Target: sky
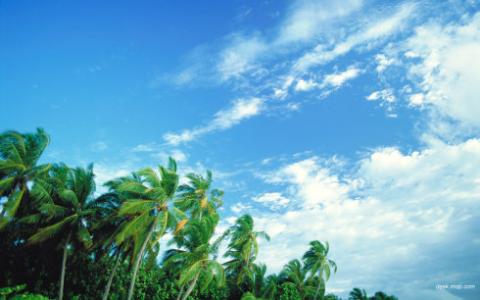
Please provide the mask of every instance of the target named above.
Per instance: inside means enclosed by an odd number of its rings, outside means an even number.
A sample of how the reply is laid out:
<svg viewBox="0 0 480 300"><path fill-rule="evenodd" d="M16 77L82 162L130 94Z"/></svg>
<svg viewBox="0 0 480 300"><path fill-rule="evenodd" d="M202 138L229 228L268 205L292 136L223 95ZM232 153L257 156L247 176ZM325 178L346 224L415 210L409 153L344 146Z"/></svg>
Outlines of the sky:
<svg viewBox="0 0 480 300"><path fill-rule="evenodd" d="M215 186L226 191L220 228L225 228L244 212L253 215L258 230L264 230L272 237L270 242L262 241L258 261L266 264L271 272L279 272L284 264L306 252L309 240L329 241L331 254L340 269L327 284L327 291L346 296L353 287L365 288L370 294L381 289L402 299L480 299L480 96L480 1L375 1L371 0L317 1L52 1L0 0L0 130L32 131L41 126L51 134L51 143L42 160L84 166L94 161L98 192L104 191L103 182L146 166L162 165L170 155L178 161L180 173L213 171Z"/></svg>

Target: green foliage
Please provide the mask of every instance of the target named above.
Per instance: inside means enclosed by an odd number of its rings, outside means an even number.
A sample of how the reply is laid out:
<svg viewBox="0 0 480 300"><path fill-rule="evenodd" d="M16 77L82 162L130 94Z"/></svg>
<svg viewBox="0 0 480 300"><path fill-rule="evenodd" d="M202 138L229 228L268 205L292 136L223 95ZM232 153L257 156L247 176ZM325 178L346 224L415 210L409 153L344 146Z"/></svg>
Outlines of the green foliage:
<svg viewBox="0 0 480 300"><path fill-rule="evenodd" d="M11 287L0 288L0 300L7 300L5 299L14 300L48 300L48 298L44 296L38 294L24 293L19 293L26 289L26 284L21 284L23 285L19 285Z"/></svg>
<svg viewBox="0 0 480 300"><path fill-rule="evenodd" d="M299 292L294 286L286 284L282 284L280 288L280 297L277 299L282 300L301 300L303 299L300 294Z"/></svg>
<svg viewBox="0 0 480 300"><path fill-rule="evenodd" d="M212 187L212 173L208 170L205 176L191 173L186 175L187 183L180 185L176 162L170 158L166 166L140 169L129 176L113 179L105 184L109 192L96 197L93 165L83 168L72 168L62 163L52 164L38 164L50 138L43 129L38 129L35 133L24 134L14 131L0 133L0 199L3 204L0 211L0 287L0 299L21 299L42 300L56 298L61 270L67 269L65 280L65 298L88 300L100 299L121 300L133 295L133 299L150 300L180 299L185 300L218 300L225 299L248 300L273 299L288 300L311 299L334 300L340 298L331 294L325 296L326 283L338 267L329 257L329 244L313 241L301 260L295 259L287 263L279 274L269 274L265 265L255 263L259 250L258 239L270 240L265 232L255 231L254 220L250 215L242 216L222 234L215 234L221 218L217 210L223 203L223 192ZM379 292L369 298L364 290L356 288L350 294L350 300L394 300L398 298ZM159 262L160 238L171 235L163 260ZM222 241L228 241L226 253L227 262L221 264L217 259ZM68 258L63 265L62 257Z"/></svg>

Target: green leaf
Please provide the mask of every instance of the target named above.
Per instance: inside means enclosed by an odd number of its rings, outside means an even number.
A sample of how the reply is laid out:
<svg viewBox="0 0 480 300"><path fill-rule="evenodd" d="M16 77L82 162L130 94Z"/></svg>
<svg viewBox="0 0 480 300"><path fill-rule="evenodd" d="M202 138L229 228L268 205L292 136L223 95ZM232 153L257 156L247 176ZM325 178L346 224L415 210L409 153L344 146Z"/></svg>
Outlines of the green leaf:
<svg viewBox="0 0 480 300"><path fill-rule="evenodd" d="M86 249L90 248L92 245L92 237L90 233L87 228L86 228L82 225L80 225L76 233L77 235L78 240L83 244Z"/></svg>
<svg viewBox="0 0 480 300"><path fill-rule="evenodd" d="M28 245L39 243L51 238L56 235L68 225L72 223L76 220L78 216L75 214L66 218L61 221L49 226L39 229L34 235L29 238L27 244L30 244Z"/></svg>
<svg viewBox="0 0 480 300"><path fill-rule="evenodd" d="M154 208L157 203L156 201L152 200L135 199L131 199L131 200L124 202L121 206L119 210L119 215L132 215L140 213L151 212Z"/></svg>
<svg viewBox="0 0 480 300"><path fill-rule="evenodd" d="M8 217L13 218L15 215L18 208L19 207L24 195L25 191L25 189L21 189L16 191L10 196L5 204L3 209L5 210Z"/></svg>

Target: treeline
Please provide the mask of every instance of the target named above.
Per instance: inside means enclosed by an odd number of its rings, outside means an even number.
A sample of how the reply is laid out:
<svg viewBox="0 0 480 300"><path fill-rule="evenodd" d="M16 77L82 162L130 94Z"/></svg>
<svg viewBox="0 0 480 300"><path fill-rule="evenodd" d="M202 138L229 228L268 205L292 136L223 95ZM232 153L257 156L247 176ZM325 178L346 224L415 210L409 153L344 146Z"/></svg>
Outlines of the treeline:
<svg viewBox="0 0 480 300"><path fill-rule="evenodd" d="M93 166L72 168L62 163L39 163L41 156L49 143L49 136L43 129L37 129L35 133L3 132L0 138L0 299L175 299L179 300L194 299L340 299L334 295L325 295L326 283L338 267L329 257L329 244L312 240L307 251L298 259L288 262L280 273L267 275L266 266L256 262L259 239L270 240L266 232L255 231L253 218L248 215L241 216L226 232L216 232L220 219L218 210L222 205L223 192L212 187L212 174L187 174L187 184L179 184L176 162L170 158L166 166L141 169L128 176L114 179L104 184L109 191L100 195L96 193ZM350 294L350 299L397 299L380 292L369 298L364 291L356 288ZM168 247L160 259L160 243ZM226 245L226 253L218 253L222 242Z"/></svg>

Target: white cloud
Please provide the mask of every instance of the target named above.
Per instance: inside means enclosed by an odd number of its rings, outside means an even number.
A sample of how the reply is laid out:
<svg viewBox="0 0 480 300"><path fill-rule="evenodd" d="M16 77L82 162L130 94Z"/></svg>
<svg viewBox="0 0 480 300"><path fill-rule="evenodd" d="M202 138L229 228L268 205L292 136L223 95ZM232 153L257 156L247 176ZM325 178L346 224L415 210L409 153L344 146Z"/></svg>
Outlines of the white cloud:
<svg viewBox="0 0 480 300"><path fill-rule="evenodd" d="M211 125L213 127L216 129L226 129L231 127L237 124L243 120L251 117L256 115L260 113L263 107L263 101L259 98L251 98L249 99L242 99L236 100L231 108L216 113L215 117Z"/></svg>
<svg viewBox="0 0 480 300"><path fill-rule="evenodd" d="M131 149L131 152L152 152L156 150L156 145L152 143L148 143L150 144L140 144Z"/></svg>
<svg viewBox="0 0 480 300"><path fill-rule="evenodd" d="M337 1L308 1L296 1L291 10L287 19L281 27L280 33L277 38L277 43L288 43L304 41L309 41L320 33L326 31L326 27L331 23L338 20L340 18L347 16L362 7L363 1L359 0Z"/></svg>
<svg viewBox="0 0 480 300"><path fill-rule="evenodd" d="M273 98L282 100L286 98L288 95L288 91L290 87L293 83L295 79L293 76L285 76L287 77L281 79L281 83L278 87L274 87L273 90L274 90L273 97Z"/></svg>
<svg viewBox="0 0 480 300"><path fill-rule="evenodd" d="M344 173L336 166L331 166L314 157L287 165L269 174L266 178L270 183L286 185L285 191L292 204L288 212L254 212L254 218L259 229L265 230L273 236L271 242L262 245L259 260L266 263L274 271L278 271L290 259L297 258L307 249L309 241L316 239L330 241L332 257L338 262L339 270L327 287L345 295L354 285L364 287L371 293L380 289L406 299L412 296L409 292L412 288L427 299L448 299L452 295L446 291L435 291L435 284L446 282L472 282L477 273L475 243L478 238L477 228L480 215L480 187L477 183L480 175L480 140L472 139L463 143L450 145L436 141L430 144L423 150L406 154L395 148L379 148L357 163L359 168L342 176L336 174Z"/></svg>
<svg viewBox="0 0 480 300"><path fill-rule="evenodd" d="M240 202L238 202L232 206L230 207L231 211L238 215L239 214L243 213L251 209L252 207L249 205L244 204Z"/></svg>
<svg viewBox="0 0 480 300"><path fill-rule="evenodd" d="M256 196L252 198L252 200L258 203L260 203L269 207L270 209L275 210L285 207L289 204L290 200L282 195L281 193L277 192L272 192L268 193L264 193Z"/></svg>
<svg viewBox="0 0 480 300"><path fill-rule="evenodd" d="M105 164L98 163L94 165L94 169L96 188L96 194L100 195L101 194L107 192L107 189L102 185L110 180L120 177L126 176L130 174L132 170L126 166L117 166L113 167L109 165Z"/></svg>
<svg viewBox="0 0 480 300"><path fill-rule="evenodd" d="M255 62L259 55L261 55L268 48L265 42L261 40L259 36L245 37L236 35L233 39L229 46L222 51L220 55L220 61L217 67L219 73L222 80L226 80L237 77L248 71L250 71L255 68Z"/></svg>
<svg viewBox="0 0 480 300"><path fill-rule="evenodd" d="M414 35L405 43L406 53L415 53L408 56L413 57L417 60L411 63L409 71L414 83L421 82L417 86L424 96L414 95L410 100L410 104L415 105L423 104L428 105L442 115L460 122L464 125L469 127L480 128L480 106L478 102L480 91L480 60L476 58L480 52L480 12L472 17L466 18L459 24L451 24L444 26L434 23L418 27Z"/></svg>
<svg viewBox="0 0 480 300"><path fill-rule="evenodd" d="M295 86L295 91L308 91L316 87L318 87L318 83L312 80L313 79L307 80L299 79L301 80L298 80Z"/></svg>
<svg viewBox="0 0 480 300"><path fill-rule="evenodd" d="M164 139L168 144L175 145L192 141L200 136L216 131L228 129L244 120L259 114L264 107L264 101L259 98L254 97L246 99L239 99L233 102L232 106L226 110L222 110L216 113L212 121L205 126L192 129L187 129L179 133L168 133L163 136Z"/></svg>
<svg viewBox="0 0 480 300"><path fill-rule="evenodd" d="M172 149L174 150L167 151L163 151L153 154L152 153L152 157L160 159L162 161L167 161L169 157L170 157L177 161L178 162L183 162L187 161L188 157L186 153L178 149Z"/></svg>
<svg viewBox="0 0 480 300"><path fill-rule="evenodd" d="M412 106L422 106L424 102L424 95L421 93L417 93L412 95L409 97L409 104Z"/></svg>
<svg viewBox="0 0 480 300"><path fill-rule="evenodd" d="M395 102L396 99L394 95L393 94L393 90L391 89L383 89L385 90L376 91L372 92L369 96L366 97L366 100L371 101L376 101L381 100L386 102L391 103Z"/></svg>
<svg viewBox="0 0 480 300"><path fill-rule="evenodd" d="M327 75L324 79L322 85L323 86L339 87L349 80L350 80L356 77L360 74L361 70L355 67L349 67L348 69L342 72L335 73Z"/></svg>
<svg viewBox="0 0 480 300"><path fill-rule="evenodd" d="M392 58L387 57L385 54L377 54L375 57L375 59L377 63L376 71L379 73L380 73L386 70L388 66L392 65L396 61Z"/></svg>
<svg viewBox="0 0 480 300"><path fill-rule="evenodd" d="M327 45L321 44L317 45L312 51L308 52L297 60L294 67L297 71L303 72L314 66L321 65L331 61L339 56L344 55L349 52L355 47L369 43L372 43L385 38L401 30L406 24L408 19L412 17L415 5L411 3L407 3L400 6L396 13L375 23L369 25L365 28L356 33L349 36L342 42L335 43L333 48L329 49Z"/></svg>
<svg viewBox="0 0 480 300"><path fill-rule="evenodd" d="M266 179L268 181L274 183L288 183L303 188L299 189L295 189L295 195L302 197L302 202L296 204L307 208L311 208L316 206L343 200L348 192L348 187L342 185L337 177L331 174L327 168L318 168L317 158L310 158L305 160L289 165L275 172L275 174L269 174L270 178Z"/></svg>

